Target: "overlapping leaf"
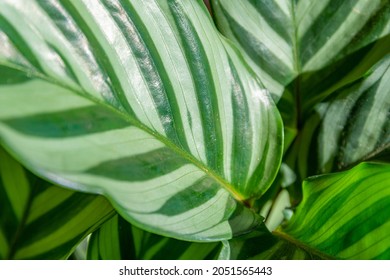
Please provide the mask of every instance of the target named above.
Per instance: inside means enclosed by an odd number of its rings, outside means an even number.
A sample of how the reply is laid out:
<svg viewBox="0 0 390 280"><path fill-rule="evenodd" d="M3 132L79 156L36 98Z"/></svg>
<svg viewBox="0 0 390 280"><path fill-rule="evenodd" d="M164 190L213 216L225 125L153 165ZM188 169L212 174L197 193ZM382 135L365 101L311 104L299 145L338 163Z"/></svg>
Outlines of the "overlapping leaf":
<svg viewBox="0 0 390 280"><path fill-rule="evenodd" d="M263 229L260 229L243 236L232 239L227 241L223 241L223 246L219 255L219 259L248 260L305 260L332 259L332 256L329 256L312 248L295 244L287 240L275 236Z"/></svg>
<svg viewBox="0 0 390 280"><path fill-rule="evenodd" d="M278 107L289 130L290 137L294 137L294 128L300 128L307 115L315 104L342 86L359 78L390 50L390 2L385 0L349 0L345 1L331 0L322 1L302 0L295 1L285 0L261 0L229 1L213 0L212 5L218 27L223 34L239 44L245 54L245 58L262 80L267 88L274 94L274 99L279 101Z"/></svg>
<svg viewBox="0 0 390 280"><path fill-rule="evenodd" d="M66 259L81 240L113 215L113 209L106 199L100 196L78 193L54 186L36 177L27 171L0 147L0 259Z"/></svg>
<svg viewBox="0 0 390 280"><path fill-rule="evenodd" d="M161 236L150 233L133 226L117 215L108 221L97 231L93 233L90 239L88 249L88 259L109 260L119 260L123 259L136 260L199 260L216 259L221 248L221 243L217 242L205 243L187 242Z"/></svg>
<svg viewBox="0 0 390 280"><path fill-rule="evenodd" d="M187 240L216 240L225 239L258 225L262 219L243 206L262 194L272 182L279 166L282 148L281 122L278 112L266 92L243 63L241 57L232 46L219 36L212 23L206 9L200 1L89 1L11 1L1 0L0 21L0 37L2 44L0 51L0 140L30 168L61 185L107 196L122 216L144 229Z"/></svg>
<svg viewBox="0 0 390 280"><path fill-rule="evenodd" d="M390 55L387 55L362 78L344 87L335 93L331 99L318 105L313 115L308 121L303 131L302 141L300 149L301 151L299 159L301 176L326 173L352 167L362 161L378 159L389 161L387 154L390 148Z"/></svg>
<svg viewBox="0 0 390 280"><path fill-rule="evenodd" d="M304 182L304 199L289 224L283 229L278 234L294 244L307 248L313 248L328 255L343 259L390 259L390 253L390 175L390 164L362 163L348 171L311 178Z"/></svg>

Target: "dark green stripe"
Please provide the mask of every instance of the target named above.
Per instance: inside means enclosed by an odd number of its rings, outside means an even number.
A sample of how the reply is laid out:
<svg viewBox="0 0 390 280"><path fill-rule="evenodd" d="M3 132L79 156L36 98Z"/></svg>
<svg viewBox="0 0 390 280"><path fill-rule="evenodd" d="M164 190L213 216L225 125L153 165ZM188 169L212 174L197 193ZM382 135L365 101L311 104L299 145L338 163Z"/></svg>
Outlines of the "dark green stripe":
<svg viewBox="0 0 390 280"><path fill-rule="evenodd" d="M362 29L353 37L351 41L345 49L354 50L358 48L362 48L364 46L370 44L373 40L377 40L380 38L389 37L388 32L386 32L387 36L383 36L384 32L383 32L388 25L390 10L390 2L385 0L381 0L380 6L371 15L368 21L364 25ZM381 59L388 51L390 45L388 43L384 54L377 56Z"/></svg>
<svg viewBox="0 0 390 280"><path fill-rule="evenodd" d="M140 69L152 96L158 114L167 136L172 142L188 151L189 149L186 140L182 121L179 108L172 85L162 60L155 45L142 20L133 7L130 2L122 1L123 9L118 2L108 1L104 1L103 3L112 16L114 20L122 32L138 63Z"/></svg>
<svg viewBox="0 0 390 280"><path fill-rule="evenodd" d="M48 236L59 229L60 227L71 220L78 218L80 212L84 211L85 208L96 199L96 196L88 194L76 193L61 203L26 226L18 244L18 249L22 249L22 248L32 244ZM80 223L85 223L87 221L81 220ZM79 225L83 227L83 224Z"/></svg>
<svg viewBox="0 0 390 280"><path fill-rule="evenodd" d="M308 30L304 34L299 45L299 52L301 60L301 64L304 66L326 43L345 21L345 20L350 13L354 13L353 9L356 4L357 0L346 0L341 2L337 1L330 1L326 7L322 11L315 19Z"/></svg>
<svg viewBox="0 0 390 280"><path fill-rule="evenodd" d="M359 139L356 139L356 135L365 135L364 126L366 119L361 116L367 115L371 110L376 98L376 93L378 88L380 84L380 80L378 80L369 87L366 91L360 93L359 97L354 104L347 117L347 121L341 133L341 137L339 139L337 157L335 163L335 167L339 170L344 168L353 163L350 161L346 161L346 159L351 159L348 154L345 150L347 145L355 147L359 147ZM345 102L350 102L347 95ZM335 101L339 103L339 100ZM375 141L379 141L376 138Z"/></svg>
<svg viewBox="0 0 390 280"><path fill-rule="evenodd" d="M0 65L0 74L1 72L0 79L0 85L19 85L28 81L32 79L29 77L27 77L26 73L19 70L2 65Z"/></svg>
<svg viewBox="0 0 390 280"><path fill-rule="evenodd" d="M187 242L169 238L167 242L164 245L162 249L161 249L157 252L150 258L153 260L175 260L179 259L182 254L186 251L191 244L190 242Z"/></svg>
<svg viewBox="0 0 390 280"><path fill-rule="evenodd" d="M93 105L91 106L50 113L35 115L25 117L2 120L2 122L11 128L16 130L21 133L36 136L48 138L63 138L72 137L108 131L129 127L130 124L117 116L114 112L100 106Z"/></svg>
<svg viewBox="0 0 390 280"><path fill-rule="evenodd" d="M59 31L63 34L74 47L76 54L84 61L83 66L88 68L88 76L92 75L98 78L100 85L104 84L104 87L110 90L110 94L104 90L100 93L104 96L105 100L111 104L116 104L116 107L120 107L119 102L115 103L116 99L113 94L114 90L109 80L106 83L106 73L104 68L100 62L93 57L93 50L88 43L87 39L83 35L77 28L76 24L72 20L63 8L52 0L48 0L46 1L37 1L37 3L57 27ZM67 59L61 53L59 49L56 54L60 55L67 67L67 72L72 76L76 77L73 70L73 67L79 67L79 65L73 65L67 62Z"/></svg>
<svg viewBox="0 0 390 280"><path fill-rule="evenodd" d="M116 180L129 181L129 182L150 180L172 172L189 162L175 153L167 148L161 148L149 152L137 155L104 162L85 171L87 173L110 178Z"/></svg>
<svg viewBox="0 0 390 280"><path fill-rule="evenodd" d="M290 68L278 57L271 52L263 43L259 41L247 30L242 26L232 17L229 14L222 6L221 8L222 12L227 19L230 27L235 37L240 44L242 48L257 65L267 73L275 80L284 85L286 85L291 81L294 76L294 74Z"/></svg>
<svg viewBox="0 0 390 280"><path fill-rule="evenodd" d="M120 243L120 249L121 259L124 260L133 260L137 259L136 256L135 246L133 243L133 239L132 225L125 220L120 216L118 216L118 231Z"/></svg>
<svg viewBox="0 0 390 280"><path fill-rule="evenodd" d="M374 257L373 259L380 260L390 260L390 248L389 248L382 253Z"/></svg>
<svg viewBox="0 0 390 280"><path fill-rule="evenodd" d="M213 77L205 50L195 28L194 27L178 1L174 0L169 2L169 7L179 31L179 35L181 39L190 69L193 76L200 113L201 116L206 150L207 164L212 170L217 171L218 174L223 176L223 149L220 119L218 108L217 93L213 81Z"/></svg>
<svg viewBox="0 0 390 280"><path fill-rule="evenodd" d="M263 252L270 249L273 246L277 243L278 239L274 236L271 234L263 234L265 233L259 234L255 232L254 232L249 235L253 235L253 237L249 236L245 238L245 240L241 246L242 246L236 258L239 260L243 260L255 257L259 252ZM233 238L232 243L232 247L234 243L235 242ZM256 246L253 245L256 244Z"/></svg>
<svg viewBox="0 0 390 280"><path fill-rule="evenodd" d="M100 43L96 37L95 32L87 24L83 17L74 5L70 0L59 0L62 6L73 19L77 25L77 26L87 39L89 44L89 49L93 54L99 66L99 69L102 73L109 81L108 83L115 98L112 98L112 96L104 96L107 102L112 105L119 109L124 110L133 117L136 117L127 99L125 94L125 90L123 89L119 79L115 74L115 70L113 66L110 62L111 60ZM57 16L58 11L56 8L49 6L47 10L54 9L56 10L52 11L53 15ZM72 37L67 39L69 39L72 44L73 42ZM68 34L64 33L65 37ZM67 18L66 23L69 21ZM84 48L87 46L83 46Z"/></svg>
<svg viewBox="0 0 390 280"><path fill-rule="evenodd" d="M197 181L192 185L185 189L179 192L166 201L162 207L155 212L163 215L172 216L178 215L191 210L197 207L206 203L210 200L216 195L220 188L220 186L213 180L208 177L206 177Z"/></svg>
<svg viewBox="0 0 390 280"><path fill-rule="evenodd" d="M32 51L30 46L12 25L7 19L0 14L0 26L2 31L6 33L8 37L11 41L12 42L14 47L23 55L26 60L38 70L41 72L44 72L41 66L40 61L35 55Z"/></svg>
<svg viewBox="0 0 390 280"><path fill-rule="evenodd" d="M13 211L13 208L11 203L5 191L5 187L3 181L1 180L2 174L0 174L0 227L2 228L4 235L7 240L9 244L11 244L15 236L15 234L19 226L18 220L16 215Z"/></svg>
<svg viewBox="0 0 390 280"><path fill-rule="evenodd" d="M83 234L81 234L76 237L73 238L65 243L62 244L54 248L47 251L44 250L47 248L40 248L43 250L39 252L36 252L37 254L30 257L25 260L57 260L65 258L70 253L72 253L68 250L78 244L86 236Z"/></svg>
<svg viewBox="0 0 390 280"><path fill-rule="evenodd" d="M315 219L309 221L305 220L305 226L302 230L303 232L294 233L295 238L302 240L306 240L311 239L312 236L322 229L325 221L331 220L336 213L337 209L342 209L345 202L351 200L350 196L354 190L365 184L368 186L372 185L372 178L365 178L358 181L351 182L342 190L332 196L332 199L329 200L321 206L321 218ZM370 175L370 177L378 174L378 171L374 171ZM305 206L306 211L310 213L310 208ZM332 188L333 183L327 188ZM308 228L312 229L309 231L305 230ZM324 202L321 197L318 199ZM315 207L318 208L318 205Z"/></svg>
<svg viewBox="0 0 390 280"><path fill-rule="evenodd" d="M273 30L289 45L292 46L292 40L291 36L294 32L293 29L292 22L284 12L279 7L274 0L249 0L249 2L266 21Z"/></svg>
<svg viewBox="0 0 390 280"><path fill-rule="evenodd" d="M383 225L383 221L386 221L390 215L382 210L390 208L390 201L389 197L385 197L370 205L368 210L362 212L340 227L326 240L315 246L319 249L328 254L336 256L340 252L354 244L376 229ZM369 249L369 247L363 247L361 251ZM361 253L356 250L356 254ZM369 201L369 197L367 197L367 201ZM371 256L370 259L376 256Z"/></svg>

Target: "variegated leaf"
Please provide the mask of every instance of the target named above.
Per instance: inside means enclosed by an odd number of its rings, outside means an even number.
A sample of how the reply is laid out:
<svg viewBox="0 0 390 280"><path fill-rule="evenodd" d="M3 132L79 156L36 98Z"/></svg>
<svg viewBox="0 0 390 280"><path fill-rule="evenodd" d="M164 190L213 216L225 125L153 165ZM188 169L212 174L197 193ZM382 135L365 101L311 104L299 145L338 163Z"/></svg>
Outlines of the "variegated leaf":
<svg viewBox="0 0 390 280"><path fill-rule="evenodd" d="M141 228L169 236L187 240L222 240L247 231L263 222L258 215L245 207L267 190L276 175L281 159L283 136L280 117L271 99L248 69L238 51L217 32L202 1L114 1L72 1L66 0L32 1L0 0L0 37L3 45L0 51L0 139L28 168L61 185L78 190L105 195L123 217Z"/></svg>
<svg viewBox="0 0 390 280"><path fill-rule="evenodd" d="M55 186L38 178L26 170L0 147L0 259L66 259L72 252L81 240L97 228L114 214L114 210L104 197L94 195L78 193Z"/></svg>

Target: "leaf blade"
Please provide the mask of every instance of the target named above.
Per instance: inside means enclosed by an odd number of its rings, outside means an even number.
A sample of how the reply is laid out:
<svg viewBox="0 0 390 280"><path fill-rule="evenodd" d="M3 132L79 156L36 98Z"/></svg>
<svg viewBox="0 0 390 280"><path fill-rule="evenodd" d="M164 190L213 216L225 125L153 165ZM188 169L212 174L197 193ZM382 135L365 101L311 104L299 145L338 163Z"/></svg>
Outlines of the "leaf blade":
<svg viewBox="0 0 390 280"><path fill-rule="evenodd" d="M5 1L7 7L2 14L12 23L11 15L22 14L27 20L14 28L32 44L41 45L53 58L43 63L41 72L16 65L18 49L14 46L10 56L0 51L0 60L7 71L11 68L31 77L30 81L9 85L3 78L0 90L1 104L16 105L14 109L5 105L1 114L0 137L3 143L13 150L27 166L59 184L80 190L106 195L121 214L133 223L145 229L188 240L204 240L225 239L257 225L262 219L241 204L260 195L267 189L276 175L281 156L283 135L280 118L272 101L243 63L237 51L215 32L205 9L200 2L191 3L174 1L164 2L111 1L93 2L53 1L37 5L34 1L28 3L43 21L39 22L13 2ZM186 198L190 192L184 192L196 182L205 193L192 204ZM173 215L164 203L183 201L190 207L183 207ZM233 115L239 117L245 125L245 133L234 128ZM246 218L235 224L244 228L232 229L232 222L238 214ZM12 50L13 35L3 30L4 37L8 39ZM31 30L37 37L29 38L21 27ZM31 104L20 105L23 110L15 110L25 97ZM31 51L41 59L45 56L30 46ZM252 149L242 156L244 144ZM142 170L144 177L137 177L136 170ZM210 213L208 220L201 218L201 214ZM47 107L37 100L48 100ZM172 163L164 167L165 158ZM240 164L232 164L236 158L240 159ZM234 169L240 169L237 177ZM21 143L31 148L22 148ZM164 214L157 212L162 207Z"/></svg>
<svg viewBox="0 0 390 280"><path fill-rule="evenodd" d="M389 165L376 163L362 163L349 171L321 176L313 177L304 183L304 198L295 215L285 228L280 230L310 247L311 247L330 255L345 259L363 259L388 258L388 249L390 245L387 234L389 223L389 218L386 211L389 206Z"/></svg>

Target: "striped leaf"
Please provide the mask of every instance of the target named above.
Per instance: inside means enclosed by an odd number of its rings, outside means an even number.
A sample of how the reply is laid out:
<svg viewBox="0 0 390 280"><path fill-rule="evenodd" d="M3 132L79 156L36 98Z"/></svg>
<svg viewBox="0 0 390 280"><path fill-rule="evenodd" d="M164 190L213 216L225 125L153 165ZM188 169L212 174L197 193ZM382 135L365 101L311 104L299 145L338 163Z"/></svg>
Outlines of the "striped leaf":
<svg viewBox="0 0 390 280"><path fill-rule="evenodd" d="M344 1L332 0L317 1L307 0L258 0L232 1L212 0L212 6L218 27L223 34L239 44L245 53L245 58L262 80L267 88L273 93L276 101L283 95L278 106L286 117L286 121L294 120L294 112L291 108L296 108L299 126L314 104L345 84L357 79L385 54L390 50L390 2L386 0L348 0Z"/></svg>
<svg viewBox="0 0 390 280"><path fill-rule="evenodd" d="M114 0L96 1L87 0L81 1L58 0L44 1L0 0L0 36L3 46L0 51L0 140L29 168L62 186L106 196L121 215L134 224L146 230L185 240L221 240L246 231L261 223L261 217L245 207L267 190L276 175L281 159L283 136L281 119L271 99L233 46L220 36L216 30L202 1L118 1Z"/></svg>
<svg viewBox="0 0 390 280"><path fill-rule="evenodd" d="M197 260L212 259L216 258L220 250L221 246L219 242L203 243L187 242L161 236L144 231L130 224L118 215L116 215L108 221L97 231L92 234L88 246L88 259L99 260L119 260L123 259L132 260Z"/></svg>
<svg viewBox="0 0 390 280"><path fill-rule="evenodd" d="M0 147L0 259L66 259L72 252L80 241L113 215L113 209L106 199L100 196L77 193L55 186L38 178L27 171Z"/></svg>
<svg viewBox="0 0 390 280"><path fill-rule="evenodd" d="M390 234L390 164L362 163L348 171L309 178L303 185L304 198L292 219L286 227L276 232L276 234L301 247L310 248L341 259L390 259Z"/></svg>
<svg viewBox="0 0 390 280"><path fill-rule="evenodd" d="M302 176L324 173L345 169L364 161L379 159L390 162L389 154L390 148L390 55L387 55L362 78L344 87L332 95L335 97L320 104L316 107L316 111L307 122L303 132L299 161L300 161L300 171Z"/></svg>

